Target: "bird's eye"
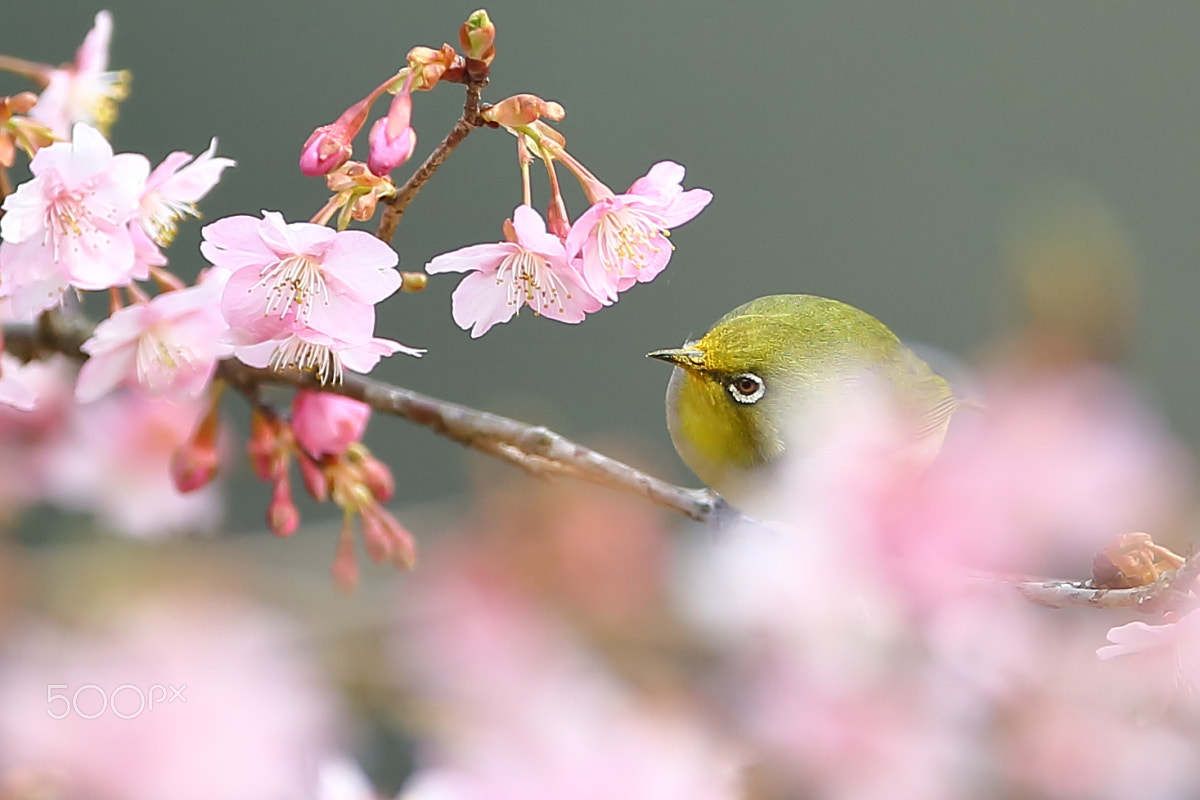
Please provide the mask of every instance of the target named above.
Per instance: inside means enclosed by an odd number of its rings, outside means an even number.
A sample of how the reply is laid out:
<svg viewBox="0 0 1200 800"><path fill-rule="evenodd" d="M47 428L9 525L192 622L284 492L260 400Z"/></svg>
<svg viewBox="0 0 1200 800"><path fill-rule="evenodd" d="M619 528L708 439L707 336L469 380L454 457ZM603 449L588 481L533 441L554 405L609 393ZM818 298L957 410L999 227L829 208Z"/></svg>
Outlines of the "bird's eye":
<svg viewBox="0 0 1200 800"><path fill-rule="evenodd" d="M728 390L735 401L745 404L754 404L765 394L765 385L761 378L751 373L744 373L733 378L727 385Z"/></svg>

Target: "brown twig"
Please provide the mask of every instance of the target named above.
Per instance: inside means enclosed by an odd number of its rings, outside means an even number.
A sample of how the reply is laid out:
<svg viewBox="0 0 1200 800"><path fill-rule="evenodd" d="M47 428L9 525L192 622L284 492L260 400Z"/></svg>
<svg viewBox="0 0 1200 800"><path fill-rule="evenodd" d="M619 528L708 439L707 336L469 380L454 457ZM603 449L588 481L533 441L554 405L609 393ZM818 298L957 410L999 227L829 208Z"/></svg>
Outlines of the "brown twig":
<svg viewBox="0 0 1200 800"><path fill-rule="evenodd" d="M463 445L487 454L538 475L562 475L631 492L698 521L715 521L733 512L720 497L707 490L688 489L671 484L570 440L543 426L531 425L505 417L437 399L408 389L364 378L349 377L342 384L322 386L312 373L252 368L232 359L221 362L218 374L241 392L250 393L263 383L326 391L360 400L380 412L404 418Z"/></svg>
<svg viewBox="0 0 1200 800"><path fill-rule="evenodd" d="M385 200L379 224L375 234L380 240L390 243L400 220L408 206L449 155L466 137L471 131L486 124L480 115L480 103L482 89L487 79L480 81L471 80L467 84L463 113L451 130L421 165L397 191L395 195Z"/></svg>
<svg viewBox="0 0 1200 800"><path fill-rule="evenodd" d="M1185 602L1189 599L1192 588L1200 574L1200 556L1193 554L1188 557L1179 569L1165 573L1159 580L1144 586L1124 589L1110 589L1095 587L1087 581L1074 582L1058 580L1016 580L991 576L980 578L988 582L1003 582L1011 584L1023 597L1036 604L1052 608L1083 607L1108 608L1130 608L1149 613L1158 612Z"/></svg>

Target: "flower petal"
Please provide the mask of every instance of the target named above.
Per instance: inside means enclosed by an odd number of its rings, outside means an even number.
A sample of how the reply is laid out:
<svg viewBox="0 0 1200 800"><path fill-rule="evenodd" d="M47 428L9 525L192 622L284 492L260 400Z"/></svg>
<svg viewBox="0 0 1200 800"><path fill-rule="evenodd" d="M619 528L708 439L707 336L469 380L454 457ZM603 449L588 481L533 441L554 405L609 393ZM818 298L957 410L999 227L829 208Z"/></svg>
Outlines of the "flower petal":
<svg viewBox="0 0 1200 800"><path fill-rule="evenodd" d="M425 265L425 271L430 274L453 272L468 272L474 270L493 272L498 268L503 259L513 252L517 245L511 243L504 242L472 245L437 256Z"/></svg>

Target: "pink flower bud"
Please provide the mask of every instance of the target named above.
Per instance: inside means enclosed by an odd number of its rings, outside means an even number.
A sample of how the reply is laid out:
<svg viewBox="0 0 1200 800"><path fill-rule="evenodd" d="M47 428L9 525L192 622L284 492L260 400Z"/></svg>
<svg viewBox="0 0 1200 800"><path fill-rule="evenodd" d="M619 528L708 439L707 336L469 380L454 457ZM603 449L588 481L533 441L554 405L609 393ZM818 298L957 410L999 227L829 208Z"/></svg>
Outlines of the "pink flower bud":
<svg viewBox="0 0 1200 800"><path fill-rule="evenodd" d="M274 485L272 495L267 514L268 525L275 535L282 538L288 537L295 533L298 528L300 520L300 514L293 501L290 488L290 483L285 473Z"/></svg>
<svg viewBox="0 0 1200 800"><path fill-rule="evenodd" d="M340 531L335 558L331 570L332 577L338 590L344 594L351 594L355 591L359 578L359 569L354 549L354 539L349 516Z"/></svg>
<svg viewBox="0 0 1200 800"><path fill-rule="evenodd" d="M325 392L303 390L296 393L292 409L292 428L298 443L307 453L316 458L328 455L342 455L351 444L360 440L369 421L370 407L360 401Z"/></svg>
<svg viewBox="0 0 1200 800"><path fill-rule="evenodd" d="M386 556L396 567L410 570L414 568L416 561L416 544L411 535L390 512L377 505L364 509L363 515L364 538L370 548L371 538L380 538L387 542Z"/></svg>
<svg viewBox="0 0 1200 800"><path fill-rule="evenodd" d="M299 164L301 172L307 176L314 177L329 173L346 163L352 155L352 141L365 123L370 107L382 91L382 86L342 113L336 121L328 125L321 126L314 130L303 146Z"/></svg>
<svg viewBox="0 0 1200 800"><path fill-rule="evenodd" d="M214 443L200 441L193 439L177 449L172 458L170 468L171 475L175 488L181 493L189 493L202 488L212 482L217 472L220 459Z"/></svg>
<svg viewBox="0 0 1200 800"><path fill-rule="evenodd" d="M362 516L363 537L365 548L369 557L374 563L381 564L389 560L392 554L392 541L386 523L373 508L364 509Z"/></svg>
<svg viewBox="0 0 1200 800"><path fill-rule="evenodd" d="M393 99L387 116L376 121L372 126L369 136L370 149L367 163L371 172L380 177L387 175L392 170L409 159L414 151L416 143L416 134L411 125L411 113L412 109L411 88L412 81L411 74L409 79Z"/></svg>
<svg viewBox="0 0 1200 800"><path fill-rule="evenodd" d="M392 546L391 560L395 566L411 571L416 566L416 544L411 534L386 510L380 508L378 512L390 535Z"/></svg>
<svg viewBox="0 0 1200 800"><path fill-rule="evenodd" d="M367 454L361 464L363 480L377 502L387 502L392 498L395 488L394 478L388 466L373 456Z"/></svg>
<svg viewBox="0 0 1200 800"><path fill-rule="evenodd" d="M349 140L341 137L333 124L316 128L303 146L299 162L300 171L306 176L315 177L326 174L338 168L347 162L353 154L353 149Z"/></svg>
<svg viewBox="0 0 1200 800"><path fill-rule="evenodd" d="M217 445L219 430L219 392L211 397L208 409L189 439L176 450L171 459L170 472L175 487L181 493L188 493L202 488L210 483L216 475L220 460Z"/></svg>
<svg viewBox="0 0 1200 800"><path fill-rule="evenodd" d="M297 458L297 462L305 489L318 502L324 502L328 499L329 491L329 483L320 465L306 454L300 454Z"/></svg>
<svg viewBox="0 0 1200 800"><path fill-rule="evenodd" d="M250 434L247 441L247 451L254 473L261 481L273 481L280 471L281 463L279 456L279 429L276 422L255 410L251 415L250 426Z"/></svg>

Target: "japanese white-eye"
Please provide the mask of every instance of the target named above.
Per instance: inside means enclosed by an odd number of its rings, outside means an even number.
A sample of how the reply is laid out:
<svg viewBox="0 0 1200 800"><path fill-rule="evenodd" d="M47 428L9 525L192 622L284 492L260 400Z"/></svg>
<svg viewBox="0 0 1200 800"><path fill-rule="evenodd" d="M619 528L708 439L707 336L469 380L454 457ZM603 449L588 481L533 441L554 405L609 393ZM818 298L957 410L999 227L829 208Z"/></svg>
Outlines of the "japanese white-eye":
<svg viewBox="0 0 1200 800"><path fill-rule="evenodd" d="M675 365L667 390L667 416L671 439L684 462L709 486L734 502L755 488L763 469L782 456L793 415L813 411L805 405L838 403L869 382L885 389L911 422L915 438L941 438L950 417L959 403L949 385L875 317L838 300L798 294L766 296L747 303L726 314L702 337L679 348L654 351L647 355Z"/></svg>

